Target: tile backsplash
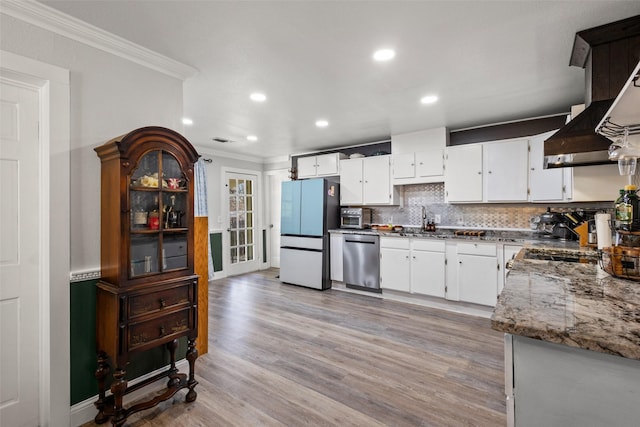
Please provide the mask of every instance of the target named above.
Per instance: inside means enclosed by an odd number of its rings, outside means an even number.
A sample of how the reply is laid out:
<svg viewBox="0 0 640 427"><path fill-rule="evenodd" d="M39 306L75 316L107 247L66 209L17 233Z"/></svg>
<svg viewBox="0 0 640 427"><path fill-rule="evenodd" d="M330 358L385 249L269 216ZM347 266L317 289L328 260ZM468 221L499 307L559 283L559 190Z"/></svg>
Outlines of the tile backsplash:
<svg viewBox="0 0 640 427"><path fill-rule="evenodd" d="M422 207L426 206L427 218L432 218L436 215L440 215L441 219L439 226L479 228L501 228L530 229L530 218L545 212L548 205L557 212L570 211L578 209L587 209L610 210L613 206L612 202L548 204L539 203L505 204L451 204L445 203L444 183L405 185L401 194L404 206L372 207L373 216L372 220L374 224L391 224L420 227L422 220Z"/></svg>

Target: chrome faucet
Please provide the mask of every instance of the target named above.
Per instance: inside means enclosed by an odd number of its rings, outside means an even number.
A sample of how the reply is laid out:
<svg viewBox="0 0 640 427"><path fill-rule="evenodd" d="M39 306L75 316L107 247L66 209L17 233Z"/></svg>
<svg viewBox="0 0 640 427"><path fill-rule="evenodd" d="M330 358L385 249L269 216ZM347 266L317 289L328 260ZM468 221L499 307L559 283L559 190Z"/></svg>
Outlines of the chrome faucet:
<svg viewBox="0 0 640 427"><path fill-rule="evenodd" d="M424 206L422 206L422 221L421 230L424 231L426 230L426 222L427 214L426 207Z"/></svg>

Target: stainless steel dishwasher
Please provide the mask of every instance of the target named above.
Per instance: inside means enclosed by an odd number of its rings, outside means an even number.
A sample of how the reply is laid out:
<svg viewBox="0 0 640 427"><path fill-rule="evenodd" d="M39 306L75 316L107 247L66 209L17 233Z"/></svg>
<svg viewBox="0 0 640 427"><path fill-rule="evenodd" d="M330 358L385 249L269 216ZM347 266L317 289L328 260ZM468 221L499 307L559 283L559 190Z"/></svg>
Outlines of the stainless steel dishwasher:
<svg viewBox="0 0 640 427"><path fill-rule="evenodd" d="M343 248L343 279L347 287L357 289L380 293L380 273L379 250L379 236L375 235L355 234L345 234Z"/></svg>

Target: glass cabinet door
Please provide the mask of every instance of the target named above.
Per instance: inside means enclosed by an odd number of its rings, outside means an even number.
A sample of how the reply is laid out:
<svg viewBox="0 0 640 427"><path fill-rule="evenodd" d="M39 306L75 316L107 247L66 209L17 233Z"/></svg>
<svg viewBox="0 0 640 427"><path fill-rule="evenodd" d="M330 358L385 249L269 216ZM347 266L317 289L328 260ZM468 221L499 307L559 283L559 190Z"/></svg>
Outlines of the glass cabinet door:
<svg viewBox="0 0 640 427"><path fill-rule="evenodd" d="M130 247L129 246L130 278L187 268L187 249L188 237L187 218L189 213L187 181L177 159L170 153L158 149L147 153L142 157L130 176L129 201Z"/></svg>

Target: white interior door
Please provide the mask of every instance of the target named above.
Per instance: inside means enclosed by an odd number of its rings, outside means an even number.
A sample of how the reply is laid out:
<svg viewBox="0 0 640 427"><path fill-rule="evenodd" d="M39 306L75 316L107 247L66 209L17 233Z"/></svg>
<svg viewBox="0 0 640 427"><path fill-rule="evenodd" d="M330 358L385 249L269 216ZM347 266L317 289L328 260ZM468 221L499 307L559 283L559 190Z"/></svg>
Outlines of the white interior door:
<svg viewBox="0 0 640 427"><path fill-rule="evenodd" d="M282 182L288 180L288 170L284 170L273 171L267 175L268 187L268 193L269 217L268 221L269 233L269 258L270 266L280 268L280 239L281 229L280 225L281 217L281 188Z"/></svg>
<svg viewBox="0 0 640 427"><path fill-rule="evenodd" d="M4 78L0 83L0 199L0 321L0 426L34 426L39 424L39 385L40 299L39 292L41 276L40 267L41 257L39 241L41 236L40 223L40 167L39 163L40 149L38 132L39 106L39 90Z"/></svg>
<svg viewBox="0 0 640 427"><path fill-rule="evenodd" d="M225 248L227 252L228 270L228 275L235 275L258 270L260 266L259 255L259 240L257 187L258 179L257 175L229 172L225 172L225 205L227 214Z"/></svg>

